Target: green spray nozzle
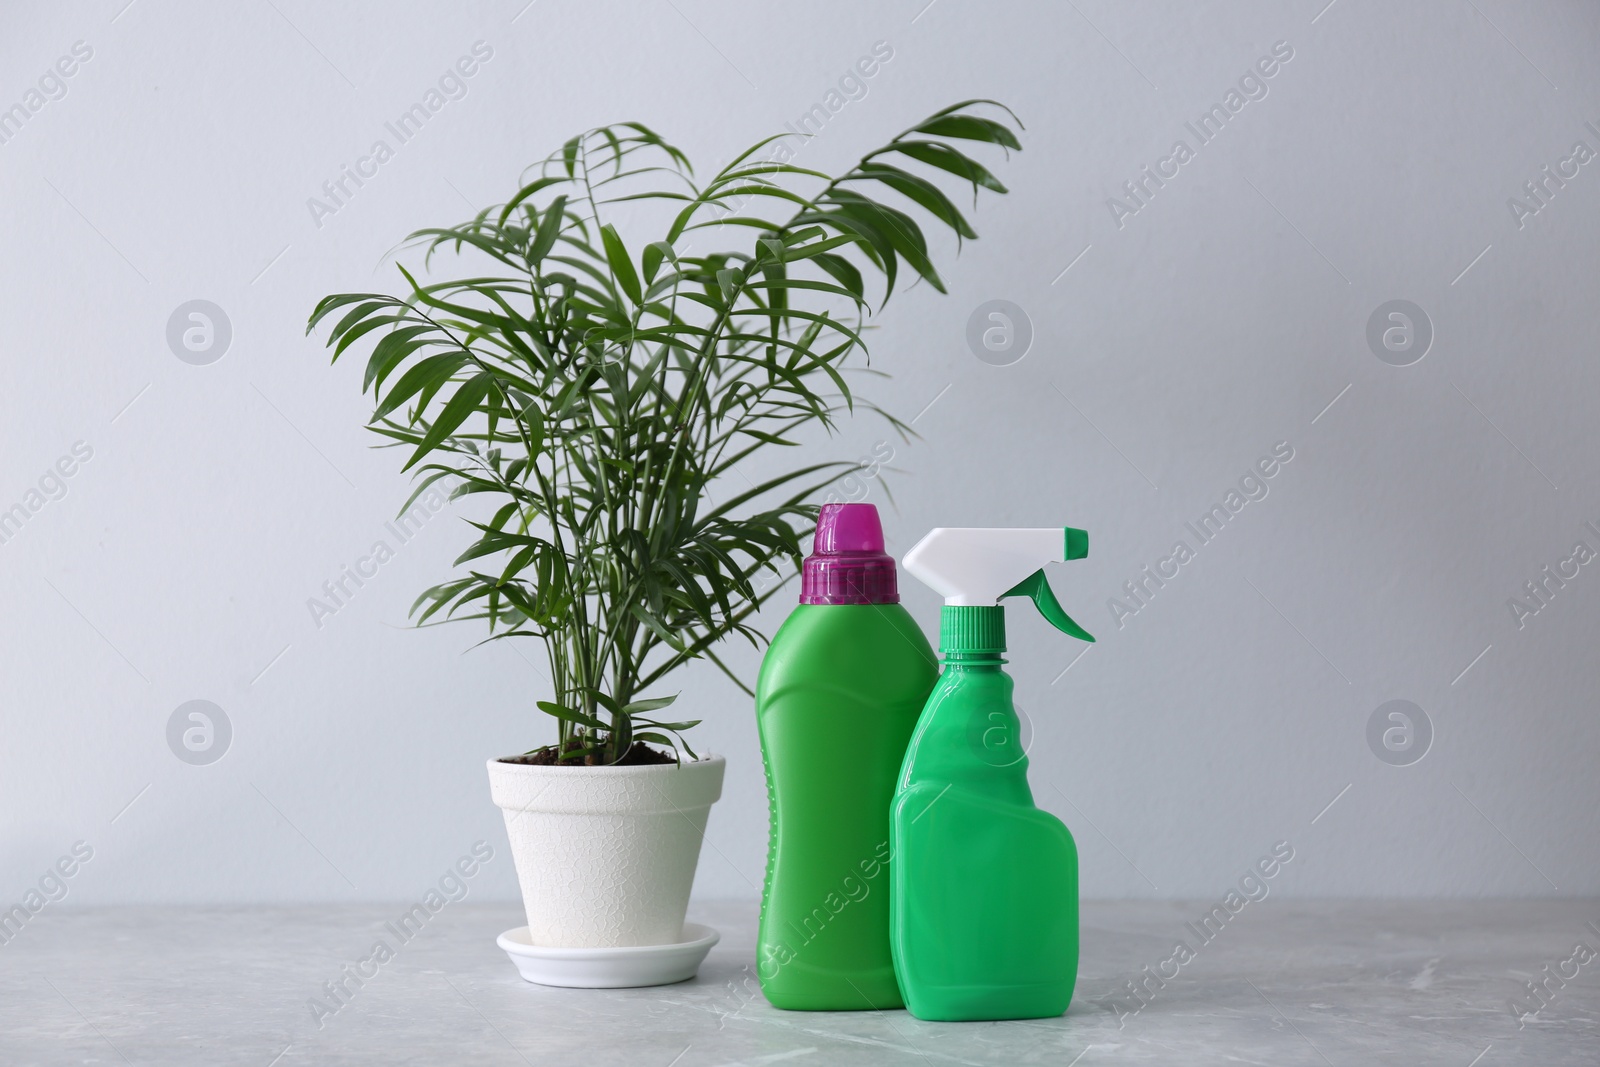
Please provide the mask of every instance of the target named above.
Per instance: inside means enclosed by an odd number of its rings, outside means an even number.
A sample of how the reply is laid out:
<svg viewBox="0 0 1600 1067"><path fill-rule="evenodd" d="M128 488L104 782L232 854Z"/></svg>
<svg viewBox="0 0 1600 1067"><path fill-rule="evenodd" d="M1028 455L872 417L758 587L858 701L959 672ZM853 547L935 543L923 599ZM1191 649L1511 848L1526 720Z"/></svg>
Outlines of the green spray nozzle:
<svg viewBox="0 0 1600 1067"><path fill-rule="evenodd" d="M1067 614L1056 599L1046 577L1044 569L1040 568L1003 594L1002 598L1019 595L1029 596L1044 618L1062 632L1092 644L1096 639ZM1068 533L1078 532L1069 529Z"/></svg>
<svg viewBox="0 0 1600 1067"><path fill-rule="evenodd" d="M1086 558L1088 546L1087 531L1070 527L1043 528L940 528L933 530L908 552L903 561L906 570L946 598L946 608L995 607L1005 597L1023 595L1029 596L1046 620L1066 634L1091 643L1096 639L1066 614L1053 594L1044 572L1045 563Z"/></svg>

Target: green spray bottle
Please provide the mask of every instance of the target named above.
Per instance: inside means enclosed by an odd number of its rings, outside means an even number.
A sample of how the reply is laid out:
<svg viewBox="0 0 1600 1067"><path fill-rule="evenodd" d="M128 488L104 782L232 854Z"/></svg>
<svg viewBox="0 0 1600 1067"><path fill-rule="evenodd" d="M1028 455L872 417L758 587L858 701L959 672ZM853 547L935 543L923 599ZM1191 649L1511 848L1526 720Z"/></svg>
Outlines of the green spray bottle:
<svg viewBox="0 0 1600 1067"><path fill-rule="evenodd" d="M858 1010L902 1007L889 945L891 855L889 809L906 746L938 674L938 660L920 628L899 601L894 559L886 554L877 508L867 503L829 504L821 509L811 554L803 563L800 604L776 632L761 665L755 703L769 794L770 840L757 946L757 975L764 994L775 1007L798 1010Z"/></svg>
<svg viewBox="0 0 1600 1067"><path fill-rule="evenodd" d="M1064 612L1050 590L1043 567L1048 562L1081 559L1087 554L1087 533L1075 528L933 530L904 557L905 569L946 598L941 612L940 647L945 667L927 702L904 759L891 810L891 946L899 985L911 1014L927 1020L984 1020L1053 1017L1065 1012L1075 985L1079 947L1077 851L1072 836L1059 818L1034 806L1006 662L1004 597L1027 595L1055 627L1086 642L1095 640Z"/></svg>

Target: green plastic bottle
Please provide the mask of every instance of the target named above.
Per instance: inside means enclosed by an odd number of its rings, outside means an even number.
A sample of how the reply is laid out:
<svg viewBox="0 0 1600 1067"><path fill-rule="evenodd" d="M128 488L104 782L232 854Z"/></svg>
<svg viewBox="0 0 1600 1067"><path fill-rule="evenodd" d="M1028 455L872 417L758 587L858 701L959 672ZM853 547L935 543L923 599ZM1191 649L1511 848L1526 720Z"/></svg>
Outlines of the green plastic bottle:
<svg viewBox="0 0 1600 1067"><path fill-rule="evenodd" d="M756 708L769 796L770 840L758 942L757 973L764 994L775 1007L799 1010L852 1010L902 1007L889 945L891 856L889 809L905 748L938 674L937 659L925 636L898 600L894 560L885 554L880 520L872 504L833 504L821 509L812 555L803 564L801 602L776 633L762 665L756 692Z"/></svg>
<svg viewBox="0 0 1600 1067"><path fill-rule="evenodd" d="M905 556L905 568L947 599L941 613L942 674L927 702L906 755L891 809L892 877L891 942L899 984L911 1014L926 1020L984 1020L1053 1017L1065 1012L1075 987L1079 947L1077 851L1072 836L1059 818L1034 806L1010 678L1002 669L1005 638L1004 596L1029 595L1052 625L1085 641L1095 640L1060 609L1045 578L1043 564L1086 556L1087 534L1061 527L1025 530L935 529Z"/></svg>

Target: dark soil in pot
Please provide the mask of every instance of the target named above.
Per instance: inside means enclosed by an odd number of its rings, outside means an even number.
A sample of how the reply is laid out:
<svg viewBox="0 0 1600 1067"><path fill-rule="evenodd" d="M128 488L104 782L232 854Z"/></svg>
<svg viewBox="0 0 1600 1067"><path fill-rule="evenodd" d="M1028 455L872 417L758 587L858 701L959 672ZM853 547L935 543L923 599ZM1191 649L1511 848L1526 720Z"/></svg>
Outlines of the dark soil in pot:
<svg viewBox="0 0 1600 1067"><path fill-rule="evenodd" d="M508 757L498 761L511 764L545 766L599 766L594 756L558 755L556 745L549 745L519 756ZM632 766L673 764L677 762L672 754L660 751L640 741L635 741L620 760L610 766ZM567 742L564 751L570 753L583 747L579 741L572 740Z"/></svg>

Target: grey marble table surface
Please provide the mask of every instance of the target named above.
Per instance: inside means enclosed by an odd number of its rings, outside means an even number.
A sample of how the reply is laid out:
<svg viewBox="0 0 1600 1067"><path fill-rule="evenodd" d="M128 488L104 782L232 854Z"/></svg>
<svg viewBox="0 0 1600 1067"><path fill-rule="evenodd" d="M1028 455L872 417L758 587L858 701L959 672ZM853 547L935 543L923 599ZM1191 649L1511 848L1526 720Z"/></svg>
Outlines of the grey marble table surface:
<svg viewBox="0 0 1600 1067"><path fill-rule="evenodd" d="M521 923L518 906L467 901L447 905L366 980L336 1001L325 990L365 959L404 904L278 908L45 908L0 947L0 1065L110 1064L293 1067L304 1064L545 1065L692 1067L844 1065L1391 1064L1457 1067L1600 1065L1600 961L1582 949L1600 949L1600 901L1387 902L1301 901L1272 897L1244 908L1207 942L1193 929L1208 904L1091 901L1084 905L1080 980L1070 1011L1058 1019L1000 1023L926 1023L897 1012L791 1013L774 1010L761 998L752 968L757 912L754 902L696 902L689 918L718 927L724 936L694 980L669 987L604 991L548 989L523 982L493 941L498 932ZM1192 950L1185 962L1168 964L1180 939Z"/></svg>

